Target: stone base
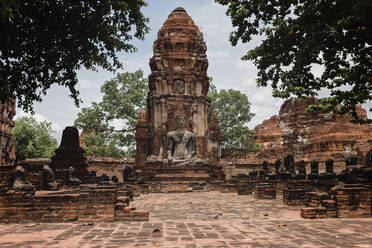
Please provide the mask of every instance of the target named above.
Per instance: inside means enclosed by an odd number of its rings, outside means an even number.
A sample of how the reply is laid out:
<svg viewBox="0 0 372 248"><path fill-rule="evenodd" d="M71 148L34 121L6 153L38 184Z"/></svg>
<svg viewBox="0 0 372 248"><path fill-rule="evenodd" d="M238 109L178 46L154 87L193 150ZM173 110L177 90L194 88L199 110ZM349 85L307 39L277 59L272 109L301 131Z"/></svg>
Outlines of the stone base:
<svg viewBox="0 0 372 248"><path fill-rule="evenodd" d="M285 188L283 191L283 204L293 206L299 205L303 205L306 198L305 197L307 190L308 189L302 188Z"/></svg>
<svg viewBox="0 0 372 248"><path fill-rule="evenodd" d="M237 186L237 194L240 195L251 195L252 193L252 184L248 183L239 183Z"/></svg>
<svg viewBox="0 0 372 248"><path fill-rule="evenodd" d="M301 216L302 218L313 219L326 218L326 208L322 207L309 207L307 208L302 208L301 211Z"/></svg>
<svg viewBox="0 0 372 248"><path fill-rule="evenodd" d="M210 169L206 168L178 168L171 167L167 168L161 168L157 169L156 173L153 178L152 180L157 181L209 181L213 180Z"/></svg>
<svg viewBox="0 0 372 248"><path fill-rule="evenodd" d="M372 192L370 187L365 185L353 184L347 184L332 188L329 192L307 192L305 202L308 207L301 210L301 216L305 218L333 218L337 217L342 218L353 218L370 217L372 216L371 201Z"/></svg>
<svg viewBox="0 0 372 248"><path fill-rule="evenodd" d="M352 185L345 185L341 187L337 187L330 192L332 199L334 199L337 204L337 216L341 218L351 218L370 217L372 216L371 207L372 201L371 196L372 198L372 193L371 189L366 187L362 185L354 184L356 185L350 184Z"/></svg>
<svg viewBox="0 0 372 248"><path fill-rule="evenodd" d="M275 184L273 183L259 183L254 186L253 194L254 198L259 199L276 199L276 193Z"/></svg>
<svg viewBox="0 0 372 248"><path fill-rule="evenodd" d="M198 191L220 190L221 186L220 183L222 182L223 174L220 166L208 164L190 167L192 166L182 168L164 164L161 162L148 162L142 170L145 182L149 184L149 191L153 193L176 193Z"/></svg>

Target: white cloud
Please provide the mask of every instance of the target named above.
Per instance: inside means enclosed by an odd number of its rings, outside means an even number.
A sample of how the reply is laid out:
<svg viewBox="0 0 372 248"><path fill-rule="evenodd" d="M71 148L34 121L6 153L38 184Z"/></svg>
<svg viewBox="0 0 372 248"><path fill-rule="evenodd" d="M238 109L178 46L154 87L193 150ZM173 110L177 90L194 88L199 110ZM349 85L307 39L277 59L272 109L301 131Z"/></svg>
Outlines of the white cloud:
<svg viewBox="0 0 372 248"><path fill-rule="evenodd" d="M213 61L220 60L224 60L229 59L233 56L228 52L227 51L215 50L209 49L207 52L208 58L209 60Z"/></svg>
<svg viewBox="0 0 372 248"><path fill-rule="evenodd" d="M252 61L243 61L240 59L238 60L237 60L236 64L235 64L237 68L243 70L244 73L248 73L251 76L255 78L256 78L257 74L257 70L258 71L256 67L253 63Z"/></svg>
<svg viewBox="0 0 372 248"><path fill-rule="evenodd" d="M97 87L97 83L94 82L89 80L84 79L80 79L78 82L77 87L78 89L83 90L94 89L98 87L99 89L99 84Z"/></svg>

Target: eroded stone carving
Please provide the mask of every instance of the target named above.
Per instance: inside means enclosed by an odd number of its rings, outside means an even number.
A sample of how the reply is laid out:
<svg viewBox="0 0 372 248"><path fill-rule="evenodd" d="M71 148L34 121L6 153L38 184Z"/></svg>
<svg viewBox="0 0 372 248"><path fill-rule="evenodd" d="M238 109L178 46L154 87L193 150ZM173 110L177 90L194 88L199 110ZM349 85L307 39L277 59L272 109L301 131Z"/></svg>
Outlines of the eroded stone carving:
<svg viewBox="0 0 372 248"><path fill-rule="evenodd" d="M74 167L70 166L68 172L68 184L73 185L77 185L81 184L81 180L77 177L77 175L76 171Z"/></svg>
<svg viewBox="0 0 372 248"><path fill-rule="evenodd" d="M301 180L307 179L306 178L306 169L304 160L300 160L297 164L297 173L294 177L294 179Z"/></svg>
<svg viewBox="0 0 372 248"><path fill-rule="evenodd" d="M324 180L330 180L334 178L335 176L335 172L334 174L333 167L334 161L331 159L329 159L325 161L326 168L326 172L319 175L319 179Z"/></svg>
<svg viewBox="0 0 372 248"><path fill-rule="evenodd" d="M268 177L268 163L267 161L263 161L261 170L259 170L258 175L258 179L266 179L264 178Z"/></svg>
<svg viewBox="0 0 372 248"><path fill-rule="evenodd" d="M289 155L288 155L282 159L277 159L275 163L276 178L281 179L290 179L294 174L294 165L293 156Z"/></svg>
<svg viewBox="0 0 372 248"><path fill-rule="evenodd" d="M129 181L132 176L133 178L133 168L131 166L125 165L123 167L123 182L127 182Z"/></svg>
<svg viewBox="0 0 372 248"><path fill-rule="evenodd" d="M63 184L69 181L69 177L73 172L73 178L79 179L80 182L87 183L89 180L89 175L87 159L85 154L85 150L80 147L79 134L78 130L74 127L66 127L63 132L60 146L55 151L56 155L52 157L51 162L51 167L55 173L57 181ZM72 172L71 167L74 167Z"/></svg>
<svg viewBox="0 0 372 248"><path fill-rule="evenodd" d="M258 179L267 179L274 180L276 177L277 176L273 173L272 172L267 161L265 161L267 160L263 161L261 170L259 170L258 175Z"/></svg>
<svg viewBox="0 0 372 248"><path fill-rule="evenodd" d="M117 184L118 182L119 184L119 180L118 179L115 175L111 177L111 180L112 182Z"/></svg>
<svg viewBox="0 0 372 248"><path fill-rule="evenodd" d="M319 162L315 160L312 160L310 163L310 168L311 170L309 176L308 174L308 179L310 180L314 180L318 179L319 173Z"/></svg>
<svg viewBox="0 0 372 248"><path fill-rule="evenodd" d="M284 157L284 162L285 172L290 174L293 175L295 171L294 160L294 158L292 154L289 154Z"/></svg>
<svg viewBox="0 0 372 248"><path fill-rule="evenodd" d="M351 170L357 167L357 160L358 160L356 156L354 155L350 155L346 160L345 162L346 166L347 169L350 170Z"/></svg>
<svg viewBox="0 0 372 248"><path fill-rule="evenodd" d="M370 150L366 153L365 164L366 167L372 167L372 149Z"/></svg>
<svg viewBox="0 0 372 248"><path fill-rule="evenodd" d="M179 113L176 117L176 130L168 133L167 136L167 147L168 159L169 163L180 163L188 161L195 157L196 153L196 135L189 131L185 130L185 117L183 113Z"/></svg>
<svg viewBox="0 0 372 248"><path fill-rule="evenodd" d="M357 167L356 168L357 162L357 157L353 155L351 155L346 159L345 164L345 170L342 171L338 176L339 181L340 181L343 183L350 184L357 183L358 180L357 179L359 175L359 171Z"/></svg>
<svg viewBox="0 0 372 248"><path fill-rule="evenodd" d="M360 177L362 178L359 180L364 182L367 181L372 181L372 149L366 153L365 164L364 166L360 168Z"/></svg>
<svg viewBox="0 0 372 248"><path fill-rule="evenodd" d="M104 173L100 176L99 180L100 184L111 184L111 181L109 177Z"/></svg>
<svg viewBox="0 0 372 248"><path fill-rule="evenodd" d="M281 174L282 168L282 161L279 157L278 160L277 158L274 165L275 167L275 172L277 176Z"/></svg>
<svg viewBox="0 0 372 248"><path fill-rule="evenodd" d="M13 172L13 189L17 191L31 191L34 189L33 185L25 180L25 171L23 167L21 166L17 166Z"/></svg>
<svg viewBox="0 0 372 248"><path fill-rule="evenodd" d="M259 174L258 170L254 170L250 172L249 171L248 176L250 180L256 180L258 177L258 172Z"/></svg>
<svg viewBox="0 0 372 248"><path fill-rule="evenodd" d="M180 94L184 94L185 92L185 82L182 80L176 80L174 83L174 87L175 91L179 93Z"/></svg>
<svg viewBox="0 0 372 248"><path fill-rule="evenodd" d="M58 188L58 184L55 179L55 175L53 170L47 165L44 165L43 167L42 178L43 176L43 181L42 185L43 189L48 190L57 190Z"/></svg>

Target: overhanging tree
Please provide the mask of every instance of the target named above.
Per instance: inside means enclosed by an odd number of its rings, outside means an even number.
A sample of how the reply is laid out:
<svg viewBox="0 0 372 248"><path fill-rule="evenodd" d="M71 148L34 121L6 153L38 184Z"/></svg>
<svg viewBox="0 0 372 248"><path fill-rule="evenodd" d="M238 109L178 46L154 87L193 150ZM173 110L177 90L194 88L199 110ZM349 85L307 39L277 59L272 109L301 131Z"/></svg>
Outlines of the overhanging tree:
<svg viewBox="0 0 372 248"><path fill-rule="evenodd" d="M78 82L76 72L83 67L94 71L98 66L111 71L123 67L116 54L121 51L132 52L136 50L132 43L133 38L143 39L148 30L147 24L148 19L143 16L140 9L146 5L145 0L116 0L98 1L94 0L80 1L55 1L51 0L37 1L0 0L0 101L4 102L8 97L15 96L19 106L26 110L32 110L32 102L41 101L41 97L54 83L68 88L76 105L80 105L79 94L75 87Z"/></svg>
<svg viewBox="0 0 372 248"><path fill-rule="evenodd" d="M268 1L236 0L214 0L220 4L228 6L227 13L231 18L232 24L236 29L231 33L230 40L234 47L240 40L243 44L251 41L253 36L260 36L264 38L261 44L248 52L242 59L247 60L252 60L258 69L257 86L264 86L272 85L274 97L289 98L292 94L300 97L310 95L317 95L320 90L329 90L329 97L323 98L320 105L310 106L309 110L315 110L327 112L332 111L343 114L351 111L355 121L366 122L357 116L356 106L372 99L372 0L326 0L322 1L310 0L290 0ZM312 71L313 65L321 65L324 69L318 78ZM371 119L366 121L371 123Z"/></svg>
<svg viewBox="0 0 372 248"><path fill-rule="evenodd" d="M128 72L119 74L114 78L105 82L101 89L103 97L102 101L98 103L93 102L91 107L82 109L77 118L74 125L87 134L84 138L87 146L87 154L91 156L101 156L118 157L133 156L135 147L135 140L134 136L138 117L138 111L146 107L146 98L148 90L147 81L143 76L143 71L139 70L133 73Z"/></svg>
<svg viewBox="0 0 372 248"><path fill-rule="evenodd" d="M254 142L254 130L250 130L247 124L250 121L254 115L250 109L251 105L246 95L237 90L227 89L229 90L221 89L219 92L216 88L215 85L211 84L209 89L208 96L211 100L211 109L216 112L222 135L221 144L221 148L226 151L239 150L245 152L254 152L259 150L261 148Z"/></svg>

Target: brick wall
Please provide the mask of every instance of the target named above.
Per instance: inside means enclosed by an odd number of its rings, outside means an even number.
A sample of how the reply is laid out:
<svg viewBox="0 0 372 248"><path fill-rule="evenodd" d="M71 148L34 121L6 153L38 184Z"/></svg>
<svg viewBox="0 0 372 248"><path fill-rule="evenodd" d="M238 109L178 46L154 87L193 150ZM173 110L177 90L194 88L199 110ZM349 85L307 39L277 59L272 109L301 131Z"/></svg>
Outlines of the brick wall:
<svg viewBox="0 0 372 248"><path fill-rule="evenodd" d="M0 195L0 223L7 223L47 222L69 222L73 221L86 222L109 222L123 220L123 211L126 220L138 220L145 221L149 219L149 213L145 211L138 211L128 206L132 193L130 189L121 188L114 186L83 186L67 190L54 192L50 191L39 191L34 195L24 192L17 192L11 191Z"/></svg>

